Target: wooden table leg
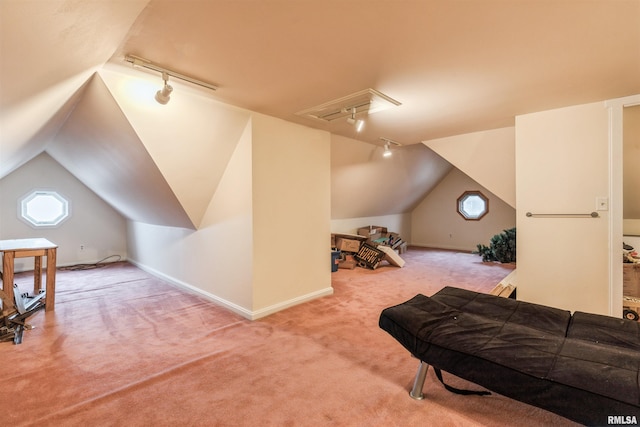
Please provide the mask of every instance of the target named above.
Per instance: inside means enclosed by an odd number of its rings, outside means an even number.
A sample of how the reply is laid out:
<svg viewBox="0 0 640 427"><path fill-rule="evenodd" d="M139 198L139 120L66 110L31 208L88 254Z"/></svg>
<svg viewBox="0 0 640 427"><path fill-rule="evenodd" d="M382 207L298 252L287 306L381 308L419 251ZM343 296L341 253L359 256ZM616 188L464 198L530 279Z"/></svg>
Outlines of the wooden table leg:
<svg viewBox="0 0 640 427"><path fill-rule="evenodd" d="M42 256L34 256L34 286L33 291L34 295L38 294L41 288L42 282Z"/></svg>
<svg viewBox="0 0 640 427"><path fill-rule="evenodd" d="M3 290L8 297L8 301L6 300L3 301L3 312L7 313L6 312L14 310L14 290L13 286L14 276L14 252L8 251L3 253Z"/></svg>
<svg viewBox="0 0 640 427"><path fill-rule="evenodd" d="M56 264L56 248L46 250L46 255L47 262L46 269L46 284L45 311L53 311L55 304L55 286Z"/></svg>

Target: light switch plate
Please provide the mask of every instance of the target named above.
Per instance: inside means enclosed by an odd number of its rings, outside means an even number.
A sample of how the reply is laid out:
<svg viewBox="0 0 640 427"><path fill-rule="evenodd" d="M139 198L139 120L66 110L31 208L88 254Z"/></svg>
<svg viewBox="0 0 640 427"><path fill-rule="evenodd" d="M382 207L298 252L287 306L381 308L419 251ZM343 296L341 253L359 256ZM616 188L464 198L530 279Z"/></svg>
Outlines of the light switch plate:
<svg viewBox="0 0 640 427"><path fill-rule="evenodd" d="M597 197L596 200L596 210L599 211L607 211L608 209L608 198L606 197Z"/></svg>

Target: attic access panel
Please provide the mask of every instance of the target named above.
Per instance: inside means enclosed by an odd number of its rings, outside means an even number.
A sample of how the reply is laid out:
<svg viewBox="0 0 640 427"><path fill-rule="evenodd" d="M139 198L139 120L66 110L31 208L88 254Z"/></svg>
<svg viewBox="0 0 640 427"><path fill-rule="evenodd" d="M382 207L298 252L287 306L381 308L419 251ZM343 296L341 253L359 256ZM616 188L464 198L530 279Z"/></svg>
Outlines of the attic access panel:
<svg viewBox="0 0 640 427"><path fill-rule="evenodd" d="M386 95L370 88L341 98L327 102L317 106L297 112L296 115L329 122L338 119L349 117L353 111L357 114L365 112L369 114L384 110L401 105L401 103Z"/></svg>

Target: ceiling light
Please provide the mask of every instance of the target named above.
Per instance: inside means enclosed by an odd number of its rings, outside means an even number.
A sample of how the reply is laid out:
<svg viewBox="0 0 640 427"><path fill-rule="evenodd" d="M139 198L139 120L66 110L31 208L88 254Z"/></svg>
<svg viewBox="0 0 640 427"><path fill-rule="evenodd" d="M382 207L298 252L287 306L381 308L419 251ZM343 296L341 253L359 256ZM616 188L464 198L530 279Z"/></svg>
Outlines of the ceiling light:
<svg viewBox="0 0 640 427"><path fill-rule="evenodd" d="M387 158L388 157L392 156L392 151L390 150L390 146L392 145L400 147L402 144L393 140L384 137L380 137L380 140L384 141L384 148L383 157Z"/></svg>
<svg viewBox="0 0 640 427"><path fill-rule="evenodd" d="M172 86L168 85L168 74L163 72L162 74L164 85L162 89L158 90L155 96L155 100L162 105L166 105L170 99L170 95L173 90Z"/></svg>
<svg viewBox="0 0 640 427"><path fill-rule="evenodd" d="M167 84L169 76L209 89L214 91L217 90L217 86L182 74L163 67L148 60L134 55L126 55L124 59L135 67L140 67L158 72L160 72L164 81L164 85L162 89L157 92L155 98L160 104L168 104L173 87Z"/></svg>
<svg viewBox="0 0 640 427"><path fill-rule="evenodd" d="M392 153L389 147L389 143L386 143L384 147L383 157L388 157L392 156Z"/></svg>
<svg viewBox="0 0 640 427"><path fill-rule="evenodd" d="M340 119L351 117L354 107L360 114L365 113L369 115L376 112L399 106L401 103L378 91L373 89L366 89L347 96L324 103L320 105L297 112L296 115L327 122Z"/></svg>
<svg viewBox="0 0 640 427"><path fill-rule="evenodd" d="M347 122L355 126L356 132L360 132L364 129L365 121L362 119L356 119L355 116L357 112L355 107L353 107L349 110L351 110L351 115L348 119L347 117Z"/></svg>

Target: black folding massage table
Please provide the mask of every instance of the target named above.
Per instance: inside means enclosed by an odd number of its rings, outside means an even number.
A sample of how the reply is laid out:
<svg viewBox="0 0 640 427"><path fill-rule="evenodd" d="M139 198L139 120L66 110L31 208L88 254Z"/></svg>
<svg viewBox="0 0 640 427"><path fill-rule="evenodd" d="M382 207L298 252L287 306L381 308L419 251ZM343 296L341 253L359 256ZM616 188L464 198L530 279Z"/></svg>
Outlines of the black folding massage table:
<svg viewBox="0 0 640 427"><path fill-rule="evenodd" d="M428 366L433 366L439 376L442 370L500 394L547 410L586 425L633 424L640 422L640 326L638 322L606 316L564 310L447 286L431 297L419 295L401 304L383 309L378 324L421 362L410 395L418 400L423 397L422 390Z"/></svg>

